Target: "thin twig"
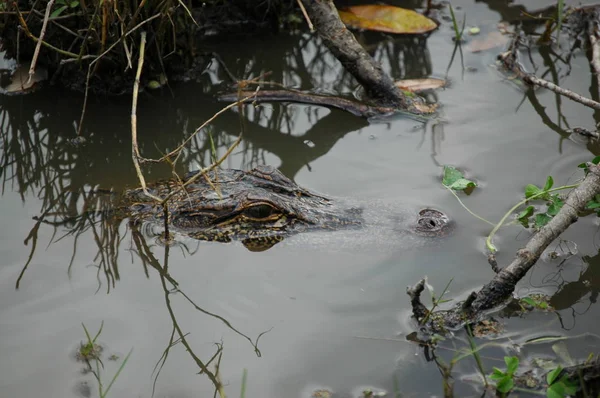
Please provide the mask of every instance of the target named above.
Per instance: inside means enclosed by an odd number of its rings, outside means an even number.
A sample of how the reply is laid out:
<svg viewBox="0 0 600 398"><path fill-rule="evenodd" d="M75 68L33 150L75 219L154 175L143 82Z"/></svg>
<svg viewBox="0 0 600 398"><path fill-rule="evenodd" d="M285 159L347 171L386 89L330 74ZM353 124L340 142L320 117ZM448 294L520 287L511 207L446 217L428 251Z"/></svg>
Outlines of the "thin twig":
<svg viewBox="0 0 600 398"><path fill-rule="evenodd" d="M314 27L311 20L308 15L306 10L302 2L302 0L297 0L297 2L307 23L311 33L315 31Z"/></svg>
<svg viewBox="0 0 600 398"><path fill-rule="evenodd" d="M21 12L17 10L18 14L18 18L22 28L26 35L37 43L45 46L57 52L62 55L72 58L77 58L77 54L61 49L50 44L44 41L32 34L27 25L25 21Z"/></svg>
<svg viewBox="0 0 600 398"><path fill-rule="evenodd" d="M512 71L515 75L526 83L546 88L579 103L594 109L600 110L600 103L569 90L561 87L549 81L539 78L533 74L526 72L523 66L519 62L517 58L517 53L520 42L520 37L516 36L511 46L510 50L504 53L500 54L498 58L500 59L507 70Z"/></svg>
<svg viewBox="0 0 600 398"><path fill-rule="evenodd" d="M82 135L81 134L85 112L87 104L88 93L89 89L89 81L91 76L92 70L92 66L97 62L105 55L109 52L128 36L135 31L145 24L162 15L159 13L141 22L128 31L124 34L107 49L99 55L89 64L86 79L86 83L84 93L84 98L82 111L78 128L78 136ZM77 54L75 58L79 57Z"/></svg>
<svg viewBox="0 0 600 398"><path fill-rule="evenodd" d="M139 89L140 77L143 65L146 41L146 32L142 31L140 35L140 47L137 70L133 88L133 93L131 117L132 154L132 158L141 187L145 195L159 202L162 200L156 196L151 194L147 189L146 183L139 162L139 150L137 142L137 114L136 116L138 93Z"/></svg>
<svg viewBox="0 0 600 398"><path fill-rule="evenodd" d="M223 113L228 110L243 103L254 99L256 97L249 96L230 104L223 108L206 121L199 127L180 145L175 149L167 154L162 156L160 159L156 160L148 159L144 159L144 161L157 162L161 162L175 155L182 150L185 145L198 133L205 127L215 119Z"/></svg>
<svg viewBox="0 0 600 398"><path fill-rule="evenodd" d="M598 86L600 89L600 42L598 38L598 33L596 28L596 24L590 21L589 22L588 34L592 50L592 57L591 64L592 66L598 82Z"/></svg>

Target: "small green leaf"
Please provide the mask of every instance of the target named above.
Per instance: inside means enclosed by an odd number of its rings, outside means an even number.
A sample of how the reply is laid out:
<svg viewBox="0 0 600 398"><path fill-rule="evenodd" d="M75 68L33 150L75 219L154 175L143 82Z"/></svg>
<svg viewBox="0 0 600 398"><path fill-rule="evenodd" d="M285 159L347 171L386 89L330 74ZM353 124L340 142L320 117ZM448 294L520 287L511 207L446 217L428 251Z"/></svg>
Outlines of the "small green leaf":
<svg viewBox="0 0 600 398"><path fill-rule="evenodd" d="M547 380L548 385L552 385L558 376L561 372L563 370L561 366L559 365L558 367L548 373L546 377L546 382Z"/></svg>
<svg viewBox="0 0 600 398"><path fill-rule="evenodd" d="M506 373L511 375L514 374L517 369L519 365L519 361L518 357L514 356L511 357L505 356L504 359L507 366L507 370Z"/></svg>
<svg viewBox="0 0 600 398"><path fill-rule="evenodd" d="M521 299L521 301L528 305L535 307L537 306L537 302L533 299L530 297L525 297Z"/></svg>
<svg viewBox="0 0 600 398"><path fill-rule="evenodd" d="M565 398L564 391L558 385L554 385L550 387L549 387L546 392L546 397L549 398Z"/></svg>
<svg viewBox="0 0 600 398"><path fill-rule="evenodd" d="M460 171L455 168L451 166L444 166L443 180L442 181L443 185L444 185L448 187L458 180L464 178L464 175Z"/></svg>
<svg viewBox="0 0 600 398"><path fill-rule="evenodd" d="M560 210L563 206L564 204L565 203L561 200L551 203L548 207L547 214L551 216L555 216Z"/></svg>
<svg viewBox="0 0 600 398"><path fill-rule="evenodd" d="M528 184L525 188L525 197L528 198L529 198L541 192L541 189L538 187L532 184Z"/></svg>
<svg viewBox="0 0 600 398"><path fill-rule="evenodd" d="M596 164L596 165L600 163L600 156L596 156L591 162L594 164Z"/></svg>
<svg viewBox="0 0 600 398"><path fill-rule="evenodd" d="M564 386L565 394L574 396L577 392L578 388L579 387L577 383L568 379L566 375L564 375L560 380L560 381Z"/></svg>
<svg viewBox="0 0 600 398"><path fill-rule="evenodd" d="M449 187L449 188L457 191L460 190L464 190L468 188L475 188L476 184L473 182L467 179L461 178L452 183Z"/></svg>
<svg viewBox="0 0 600 398"><path fill-rule="evenodd" d="M508 376L506 376L506 377L499 381L496 386L497 390L502 393L507 393L512 389L514 385L514 381L512 377Z"/></svg>
<svg viewBox="0 0 600 398"><path fill-rule="evenodd" d="M53 12L52 12L50 16L53 17L58 17L62 12L68 8L66 5L60 7Z"/></svg>
<svg viewBox="0 0 600 398"><path fill-rule="evenodd" d="M493 372L490 376L491 379L494 380L500 380L507 376L504 372L499 369L495 367L494 368Z"/></svg>
<svg viewBox="0 0 600 398"><path fill-rule="evenodd" d="M544 226L553 218L546 214L536 214L535 219L535 226L536 228L540 228Z"/></svg>
<svg viewBox="0 0 600 398"><path fill-rule="evenodd" d="M534 211L534 207L532 206L528 206L527 208L519 213L517 217L520 220L526 219L533 215Z"/></svg>
<svg viewBox="0 0 600 398"><path fill-rule="evenodd" d="M589 209L593 209L600 208L600 203L595 201L591 201L587 203L586 207Z"/></svg>
<svg viewBox="0 0 600 398"><path fill-rule="evenodd" d="M553 178L552 176L548 176L544 187L543 190L546 191L552 188L553 184Z"/></svg>
<svg viewBox="0 0 600 398"><path fill-rule="evenodd" d="M70 8L74 8L78 6L79 6L79 1L73 1L69 4Z"/></svg>
<svg viewBox="0 0 600 398"><path fill-rule="evenodd" d="M463 190L470 188L474 188L478 185L471 180L465 179L463 173L457 169L451 166L444 166L444 170L442 184L447 187L451 189L456 191Z"/></svg>

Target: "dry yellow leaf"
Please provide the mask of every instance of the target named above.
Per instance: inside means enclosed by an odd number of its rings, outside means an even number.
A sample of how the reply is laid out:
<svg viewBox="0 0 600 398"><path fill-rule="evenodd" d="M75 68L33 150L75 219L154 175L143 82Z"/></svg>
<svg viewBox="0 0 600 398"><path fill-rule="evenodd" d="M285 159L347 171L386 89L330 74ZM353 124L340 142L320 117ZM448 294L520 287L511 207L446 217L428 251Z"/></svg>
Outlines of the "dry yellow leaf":
<svg viewBox="0 0 600 398"><path fill-rule="evenodd" d="M365 5L363 6L352 6L343 11L339 11L340 18L346 25L352 28L380 31L399 34L422 34L433 30L437 28L437 24L430 19L414 11L392 6L382 5Z"/></svg>

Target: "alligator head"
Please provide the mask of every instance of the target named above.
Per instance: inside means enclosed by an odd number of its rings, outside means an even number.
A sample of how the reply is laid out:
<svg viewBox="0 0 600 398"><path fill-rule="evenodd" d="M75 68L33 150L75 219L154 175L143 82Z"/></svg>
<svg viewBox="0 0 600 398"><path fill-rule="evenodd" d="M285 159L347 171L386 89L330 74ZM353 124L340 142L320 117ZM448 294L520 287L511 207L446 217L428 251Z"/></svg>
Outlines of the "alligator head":
<svg viewBox="0 0 600 398"><path fill-rule="evenodd" d="M225 242L239 239L249 250L256 251L266 250L290 235L309 230L329 230L357 227L363 225L362 209L352 208L348 209L342 208L327 198L299 186L272 166L260 166L248 171L229 169L216 169L206 173L192 172L182 180L167 180L150 184L147 188L151 194L160 198L170 197L164 208L144 194L141 188L126 191L123 197L127 215L133 223L144 222L165 225L165 218L169 229L199 240ZM423 209L410 229L420 235L437 236L447 229L450 220L441 212L431 209Z"/></svg>
<svg viewBox="0 0 600 398"><path fill-rule="evenodd" d="M157 182L148 186L149 192L161 198L173 195L167 202L166 210L147 197L140 188L125 192L124 201L128 206L130 220L135 222L148 221L164 224L166 214L169 228L199 240L226 242L239 239L249 250L256 251L266 250L289 235L312 229L336 229L344 227L359 227L363 222L360 209L341 209L327 198L305 189L299 186L276 169L270 166L261 166L248 171L229 169L216 169L201 175L196 172L189 173L182 181L169 180Z"/></svg>

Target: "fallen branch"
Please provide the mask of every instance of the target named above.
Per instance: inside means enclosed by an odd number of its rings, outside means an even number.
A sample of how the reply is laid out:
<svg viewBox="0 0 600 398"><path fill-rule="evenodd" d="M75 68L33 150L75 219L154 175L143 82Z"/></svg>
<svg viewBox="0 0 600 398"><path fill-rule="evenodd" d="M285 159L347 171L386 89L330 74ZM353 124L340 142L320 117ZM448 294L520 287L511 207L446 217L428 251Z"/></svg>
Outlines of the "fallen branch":
<svg viewBox="0 0 600 398"><path fill-rule="evenodd" d="M345 26L340 19L338 12L332 0L301 0L307 12L308 17L312 21L317 32L323 43L339 61L342 65L357 81L365 90L367 96L380 106L391 107L417 114L432 113L430 109L420 107L425 103L418 97L413 99L405 95L394 84L390 76L384 72L382 68L357 41L354 36Z"/></svg>
<svg viewBox="0 0 600 398"><path fill-rule="evenodd" d="M531 238L524 248L520 249L512 263L505 268L500 270L493 279L477 292L473 292L464 303L448 311L440 312L434 321L430 321L427 326L433 330L440 330L440 323L445 327L441 329L455 328L467 322L472 322L478 320L488 311L501 305L510 299L517 283L525 276L528 271L537 261L545 249L573 223L578 220L578 214L584 210L588 202L600 193L600 166L588 163L589 172L580 185L571 192L557 215L553 218L535 234ZM413 287L408 289L415 316L419 321L423 316L423 305L420 301L420 294L423 290L424 281L420 281Z"/></svg>
<svg viewBox="0 0 600 398"><path fill-rule="evenodd" d="M503 64L506 69L512 72L525 83L536 86L543 87L577 102L594 109L600 110L600 103L569 90L561 87L549 81L539 78L533 74L526 72L524 68L519 62L517 58L517 53L520 40L519 36L517 35L508 51L499 55L498 58Z"/></svg>
<svg viewBox="0 0 600 398"><path fill-rule="evenodd" d="M390 114L397 110L396 108L388 107L373 106L356 101L336 96L332 96L316 94L294 90L284 89L280 90L243 91L224 94L218 97L218 100L228 102L237 100L240 98L244 99L253 98L258 102L284 102L301 103L326 106L343 110L359 117L368 118L378 116L382 116Z"/></svg>

